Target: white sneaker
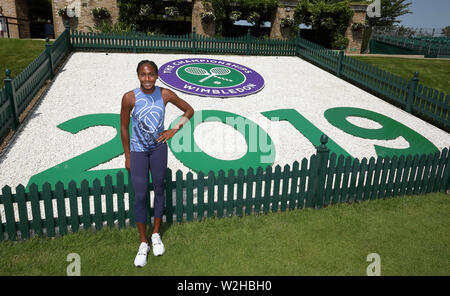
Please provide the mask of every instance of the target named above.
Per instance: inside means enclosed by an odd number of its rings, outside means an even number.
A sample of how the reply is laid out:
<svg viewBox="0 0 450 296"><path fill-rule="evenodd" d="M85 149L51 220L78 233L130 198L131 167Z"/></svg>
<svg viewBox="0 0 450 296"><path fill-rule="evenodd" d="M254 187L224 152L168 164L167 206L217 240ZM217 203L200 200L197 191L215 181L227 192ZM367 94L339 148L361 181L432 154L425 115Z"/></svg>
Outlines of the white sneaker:
<svg viewBox="0 0 450 296"><path fill-rule="evenodd" d="M152 240L153 252L155 256L162 256L165 251L164 244L163 244L160 236L159 233L153 233L151 239Z"/></svg>
<svg viewBox="0 0 450 296"><path fill-rule="evenodd" d="M141 242L139 249L134 261L134 265L137 267L143 267L146 265L147 261L147 254L150 250L150 246L146 243L145 242Z"/></svg>

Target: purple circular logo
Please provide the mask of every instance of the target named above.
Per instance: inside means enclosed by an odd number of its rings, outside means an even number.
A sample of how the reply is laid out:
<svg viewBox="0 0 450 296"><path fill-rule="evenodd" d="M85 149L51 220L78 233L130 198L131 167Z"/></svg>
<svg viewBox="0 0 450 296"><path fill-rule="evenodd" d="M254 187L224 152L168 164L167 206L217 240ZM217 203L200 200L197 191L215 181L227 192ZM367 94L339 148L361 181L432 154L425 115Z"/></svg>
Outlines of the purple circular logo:
<svg viewBox="0 0 450 296"><path fill-rule="evenodd" d="M264 86L264 79L260 74L250 68L233 62L206 58L187 58L172 61L162 65L159 69L159 76L162 82L180 91L201 96L220 97L227 97L246 96L260 91Z"/></svg>

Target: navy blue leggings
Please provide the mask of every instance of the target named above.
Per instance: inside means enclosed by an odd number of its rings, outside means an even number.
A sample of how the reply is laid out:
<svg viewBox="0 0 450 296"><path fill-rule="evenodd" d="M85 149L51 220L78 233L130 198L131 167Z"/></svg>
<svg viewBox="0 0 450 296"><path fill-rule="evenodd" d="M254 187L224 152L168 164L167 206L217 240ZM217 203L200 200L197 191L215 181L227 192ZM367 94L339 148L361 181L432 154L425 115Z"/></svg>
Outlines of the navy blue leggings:
<svg viewBox="0 0 450 296"><path fill-rule="evenodd" d="M135 200L134 207L136 222L147 224L146 210L148 205L149 179L149 170L151 173L151 177L154 188L154 218L162 218L163 212L165 205L165 179L167 167L167 143L163 143L153 150L146 152L137 152L131 151L130 156L130 162L131 178L135 194Z"/></svg>

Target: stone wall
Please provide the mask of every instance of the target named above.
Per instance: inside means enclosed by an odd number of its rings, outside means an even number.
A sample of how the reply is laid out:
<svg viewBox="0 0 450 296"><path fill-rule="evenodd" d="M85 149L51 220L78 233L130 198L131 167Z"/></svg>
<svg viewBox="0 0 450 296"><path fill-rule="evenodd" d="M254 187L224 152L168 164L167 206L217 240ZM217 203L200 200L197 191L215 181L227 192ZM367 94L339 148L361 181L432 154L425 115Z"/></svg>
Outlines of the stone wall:
<svg viewBox="0 0 450 296"><path fill-rule="evenodd" d="M0 0L0 5L3 9L3 15L8 17L21 19L22 20L8 19L9 24L8 29L9 27L10 38L30 38L30 25L28 21L26 21L28 18L28 6L25 0ZM19 33L19 25L20 27L20 36Z"/></svg>
<svg viewBox="0 0 450 296"><path fill-rule="evenodd" d="M367 5L353 5L352 3L351 8L354 12L354 15L347 28L345 35L349 40L349 44L346 49L346 53L361 53L361 49L363 38L364 32L364 28L358 31L352 31L352 23L364 23L366 18Z"/></svg>
<svg viewBox="0 0 450 296"><path fill-rule="evenodd" d="M202 12L213 11L214 11L210 3L206 3L207 6L204 5L201 0L195 0L192 11L192 29L195 28L196 32L197 33L204 36L209 37L214 37L215 35L215 24L213 23L206 23L202 22L200 15Z"/></svg>
<svg viewBox="0 0 450 296"><path fill-rule="evenodd" d="M27 21L19 21L20 27L20 38L30 38L30 23L28 20L28 5L26 1L27 0L16 0L16 10L17 18L22 19Z"/></svg>
<svg viewBox="0 0 450 296"><path fill-rule="evenodd" d="M92 9L98 7L105 7L111 14L110 23L116 23L119 15L119 11L116 0L96 0L98 1L90 0L53 0L52 5L55 35L56 38L65 30L63 18L58 15L58 10L67 6L75 7L75 11L78 16L69 19L69 25L71 29L73 29L84 32L89 32L89 27L94 28L95 24L100 22L94 18L92 14Z"/></svg>
<svg viewBox="0 0 450 296"><path fill-rule="evenodd" d="M280 24L282 19L287 17L294 18L294 10L297 5L298 1L279 1L275 12L271 22L271 26L270 39L283 39L285 40L289 38L290 33L291 29L284 27L282 28Z"/></svg>
<svg viewBox="0 0 450 296"><path fill-rule="evenodd" d="M2 7L3 11L3 15L8 17L12 17L16 18L17 16L16 9L15 0L0 0L0 6ZM10 37L13 38L17 38L19 37L18 30L16 25L9 25L9 29ZM5 31L5 36L7 37L6 33Z"/></svg>

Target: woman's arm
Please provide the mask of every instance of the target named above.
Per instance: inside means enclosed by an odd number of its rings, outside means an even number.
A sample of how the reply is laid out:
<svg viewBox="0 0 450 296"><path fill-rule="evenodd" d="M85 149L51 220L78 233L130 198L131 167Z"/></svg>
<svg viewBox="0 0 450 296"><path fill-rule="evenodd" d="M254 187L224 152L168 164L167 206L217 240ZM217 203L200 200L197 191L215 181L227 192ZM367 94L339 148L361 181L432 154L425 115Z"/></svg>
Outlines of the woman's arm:
<svg viewBox="0 0 450 296"><path fill-rule="evenodd" d="M130 118L132 102L131 103L132 98L129 93L125 93L122 99L120 115L120 126L121 138L124 152L125 156L125 168L130 171L130 139L129 130Z"/></svg>
<svg viewBox="0 0 450 296"><path fill-rule="evenodd" d="M168 89L161 88L161 94L167 103L171 103L178 107L184 113L182 117L174 127L170 130L162 132L157 140L159 142L163 141L164 142L173 137L173 136L184 124L190 120L194 113L194 109L185 101L177 96L174 92Z"/></svg>

